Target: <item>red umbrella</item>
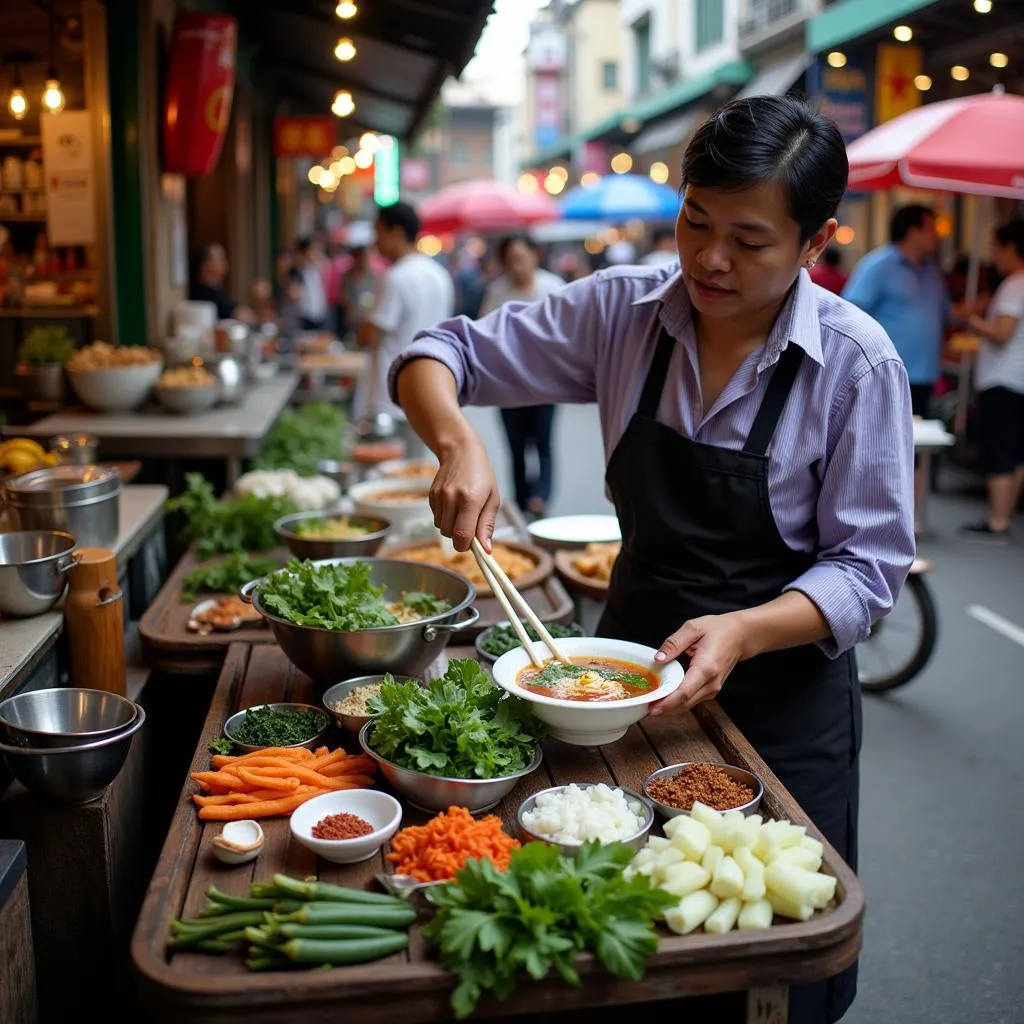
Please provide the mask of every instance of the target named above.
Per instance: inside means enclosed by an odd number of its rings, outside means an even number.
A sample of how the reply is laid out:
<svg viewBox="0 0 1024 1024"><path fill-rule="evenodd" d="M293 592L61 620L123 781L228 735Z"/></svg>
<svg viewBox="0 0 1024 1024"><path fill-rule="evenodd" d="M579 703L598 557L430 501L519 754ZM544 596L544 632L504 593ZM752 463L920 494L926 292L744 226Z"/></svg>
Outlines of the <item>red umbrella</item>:
<svg viewBox="0 0 1024 1024"><path fill-rule="evenodd" d="M560 218L557 206L543 195L521 193L514 186L494 181L473 181L449 186L421 204L418 210L423 230L436 234L463 231L477 231L481 232L511 230Z"/></svg>
<svg viewBox="0 0 1024 1024"><path fill-rule="evenodd" d="M849 185L852 190L883 189L898 185L921 189L1024 199L1024 97L994 92L928 104L894 118L862 136L847 147L850 167Z"/></svg>

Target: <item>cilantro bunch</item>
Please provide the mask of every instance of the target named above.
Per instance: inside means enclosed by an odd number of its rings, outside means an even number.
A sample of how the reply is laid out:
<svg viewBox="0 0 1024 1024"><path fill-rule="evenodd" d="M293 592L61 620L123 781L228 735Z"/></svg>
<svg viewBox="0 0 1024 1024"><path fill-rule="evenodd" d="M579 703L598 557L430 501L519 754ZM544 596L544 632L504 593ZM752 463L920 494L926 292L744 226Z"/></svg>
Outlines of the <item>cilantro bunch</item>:
<svg viewBox="0 0 1024 1024"><path fill-rule="evenodd" d="M344 454L342 437L346 420L344 410L327 402L312 402L295 409L283 411L268 434L262 452L250 463L253 469L292 469L304 476L316 474L319 460L340 460Z"/></svg>
<svg viewBox="0 0 1024 1024"><path fill-rule="evenodd" d="M271 558L261 556L251 557L246 551L235 551L228 555L221 562L207 566L201 566L185 576L182 582L182 592L183 600L193 600L201 593L235 593L245 584L279 568L279 562Z"/></svg>
<svg viewBox="0 0 1024 1024"><path fill-rule="evenodd" d="M441 777L494 779L524 770L533 758L544 733L542 724L535 719L527 702L508 696L492 682L476 661L466 659L450 661L443 677L430 680L428 684L383 682L379 696L370 697L370 712L376 716L368 744L381 756L403 768Z"/></svg>
<svg viewBox="0 0 1024 1024"><path fill-rule="evenodd" d="M632 850L623 844L585 843L572 858L563 857L556 846L533 841L513 853L508 871L500 872L488 860L470 860L451 883L430 890L427 897L438 912L423 930L424 937L438 948L444 966L460 978L450 1002L458 1020L470 1016L485 991L506 1000L524 974L539 981L553 970L569 984L581 984L576 964L579 953L590 950L609 973L636 981L642 980L645 960L657 950L658 939L653 927L656 916L676 900L652 886L648 877L637 875L627 881L621 874L632 858Z"/></svg>

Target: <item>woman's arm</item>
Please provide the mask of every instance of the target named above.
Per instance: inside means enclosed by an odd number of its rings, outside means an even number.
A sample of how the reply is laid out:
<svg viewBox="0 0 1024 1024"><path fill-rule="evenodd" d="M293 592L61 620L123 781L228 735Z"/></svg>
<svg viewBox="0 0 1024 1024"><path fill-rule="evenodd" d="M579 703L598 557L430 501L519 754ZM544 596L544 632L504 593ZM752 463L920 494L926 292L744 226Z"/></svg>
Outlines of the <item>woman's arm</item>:
<svg viewBox="0 0 1024 1024"><path fill-rule="evenodd" d="M1005 346L1013 337L1019 321L1015 316L1000 314L993 320L988 320L974 313L968 319L968 324L972 330L994 344L999 347Z"/></svg>

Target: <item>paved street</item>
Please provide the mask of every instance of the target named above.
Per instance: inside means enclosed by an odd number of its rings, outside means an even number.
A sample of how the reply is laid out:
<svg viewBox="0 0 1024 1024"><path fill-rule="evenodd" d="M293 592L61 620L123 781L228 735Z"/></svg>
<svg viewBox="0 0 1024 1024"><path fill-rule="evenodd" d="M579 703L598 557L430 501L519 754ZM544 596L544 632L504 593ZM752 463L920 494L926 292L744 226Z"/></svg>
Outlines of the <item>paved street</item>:
<svg viewBox="0 0 1024 1024"><path fill-rule="evenodd" d="M861 877L869 897L859 1000L844 1021L854 1024L1017 1024L1024 1019L1024 888L1016 829L1024 827L1024 769L1018 747L1024 704L1024 520L1018 525L1016 545L1006 548L976 547L955 538L956 525L979 514L981 503L975 496L936 494L928 512L936 536L922 544L922 553L936 563L931 579L939 608L941 640L927 671L893 696L866 698L861 821ZM590 406L558 410L556 449L559 459L552 513L609 511L602 486L603 464L596 414ZM473 410L472 415L493 454L504 489L509 490L504 438L494 410ZM955 491L960 480L952 473L943 475L944 490Z"/></svg>

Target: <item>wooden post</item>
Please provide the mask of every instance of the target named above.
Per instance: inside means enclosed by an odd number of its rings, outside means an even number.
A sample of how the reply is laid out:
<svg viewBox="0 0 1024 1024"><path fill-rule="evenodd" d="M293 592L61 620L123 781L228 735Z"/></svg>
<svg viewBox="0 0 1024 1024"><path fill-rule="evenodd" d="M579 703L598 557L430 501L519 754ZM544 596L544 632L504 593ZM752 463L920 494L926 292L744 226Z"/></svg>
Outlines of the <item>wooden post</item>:
<svg viewBox="0 0 1024 1024"><path fill-rule="evenodd" d="M0 1020L8 1024L36 1024L38 1017L34 955L31 929L25 847L21 842L0 840Z"/></svg>

